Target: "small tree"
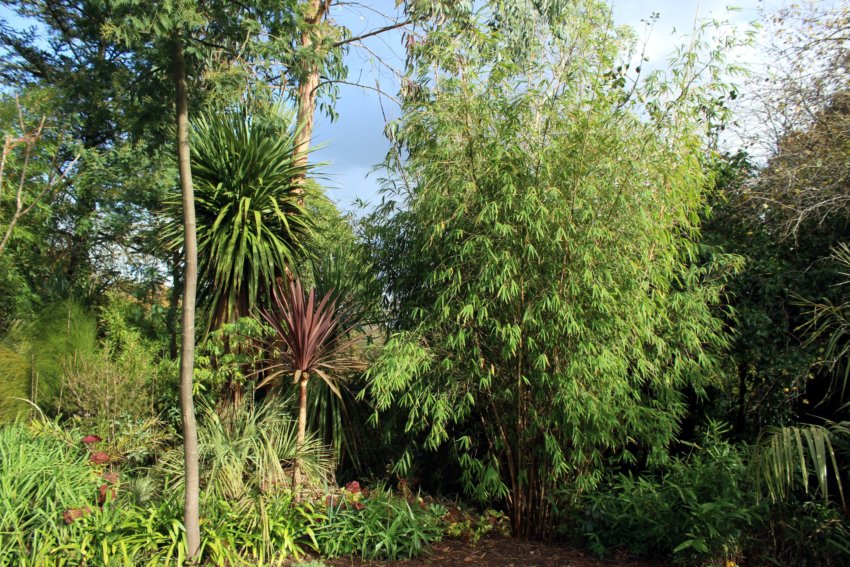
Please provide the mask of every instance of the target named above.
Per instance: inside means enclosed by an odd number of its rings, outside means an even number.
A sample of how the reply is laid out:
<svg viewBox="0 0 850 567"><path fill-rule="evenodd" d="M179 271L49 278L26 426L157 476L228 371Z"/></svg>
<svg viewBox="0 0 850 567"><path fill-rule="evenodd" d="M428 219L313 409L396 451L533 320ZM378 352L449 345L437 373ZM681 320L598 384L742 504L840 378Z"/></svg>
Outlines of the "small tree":
<svg viewBox="0 0 850 567"><path fill-rule="evenodd" d="M320 377L336 396L341 396L334 377L341 373L361 367L360 361L351 353L357 339L352 336L353 324L344 311L338 309L330 290L317 304L315 288L305 295L300 282L296 280L290 282L287 290L282 285L275 287L271 309L261 311L262 316L274 330L272 349L278 355L267 367L267 374L258 387L274 382L284 375L291 374L294 384L299 384L298 446L302 448L306 435L307 411L308 407L307 390L310 378L314 375ZM301 463L299 458L295 471L295 485L302 484Z"/></svg>

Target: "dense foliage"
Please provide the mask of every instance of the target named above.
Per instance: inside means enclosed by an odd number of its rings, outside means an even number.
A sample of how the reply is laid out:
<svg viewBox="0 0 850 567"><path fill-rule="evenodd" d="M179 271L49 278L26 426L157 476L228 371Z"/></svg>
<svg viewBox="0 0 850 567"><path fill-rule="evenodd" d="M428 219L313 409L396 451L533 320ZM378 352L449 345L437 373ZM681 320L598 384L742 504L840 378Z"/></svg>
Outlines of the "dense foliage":
<svg viewBox="0 0 850 567"><path fill-rule="evenodd" d="M394 312L411 319L389 342L370 373L369 391L379 410L403 409L407 432L422 433L421 442L432 450L448 442L462 469L464 490L480 500L502 499L510 510L517 535L549 534L575 494L594 489L608 464L656 462L664 457L686 410L685 389L701 391L712 376L714 352L725 343L710 307L719 301L719 286L708 277L716 267L695 264L699 212L711 179L700 159L703 101L711 92L674 92L645 120L644 92L630 96L618 83L598 81L617 61L630 38L609 23L606 5L578 1L533 32L531 50L546 48L553 55L548 62L512 59L509 38L497 31L484 35L452 27L432 35L421 55L424 63L444 67L449 77L426 79L408 99L397 136L406 152L405 175L412 181L400 212L378 219L386 262L393 262L407 246L420 271L386 283L398 301ZM674 89L684 89L695 69L686 65ZM572 58L570 49L579 49L585 57Z"/></svg>
<svg viewBox="0 0 850 567"><path fill-rule="evenodd" d="M601 0L406 0L385 24L362 34L338 24L339 10L379 10L363 2L230 0L5 0L0 4L36 25L28 31L0 21L0 123L4 137L0 166L0 565L266 565L351 556L367 561L410 559L445 537L473 544L492 536L565 541L600 555L637 556L680 565L844 565L850 555L850 348L848 140L848 9L844 3L796 3L761 18L768 31L760 36L722 21L700 22L669 62L650 61L635 29L617 25L611 5ZM382 166L380 203L341 212L320 186L329 166L309 162L316 109L334 118L338 84L348 82L344 54L394 33L403 39L398 115L384 126L391 147ZM758 36L773 72L746 78L731 56Z"/></svg>

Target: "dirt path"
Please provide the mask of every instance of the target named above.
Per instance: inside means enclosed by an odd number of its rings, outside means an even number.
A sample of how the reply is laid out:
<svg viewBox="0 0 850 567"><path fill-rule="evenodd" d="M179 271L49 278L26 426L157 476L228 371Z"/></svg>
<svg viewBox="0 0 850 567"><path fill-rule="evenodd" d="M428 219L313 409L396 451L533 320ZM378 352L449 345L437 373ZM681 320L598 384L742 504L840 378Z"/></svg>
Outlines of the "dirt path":
<svg viewBox="0 0 850 567"><path fill-rule="evenodd" d="M600 560L587 552L562 546L502 538L487 538L474 545L458 541L450 540L436 543L431 548L429 553L411 560L388 562L365 562L358 559L344 558L333 560L322 560L331 567L362 567L366 566L399 567L443 566L448 567L467 567L472 566L503 567L660 567L660 563L625 559Z"/></svg>

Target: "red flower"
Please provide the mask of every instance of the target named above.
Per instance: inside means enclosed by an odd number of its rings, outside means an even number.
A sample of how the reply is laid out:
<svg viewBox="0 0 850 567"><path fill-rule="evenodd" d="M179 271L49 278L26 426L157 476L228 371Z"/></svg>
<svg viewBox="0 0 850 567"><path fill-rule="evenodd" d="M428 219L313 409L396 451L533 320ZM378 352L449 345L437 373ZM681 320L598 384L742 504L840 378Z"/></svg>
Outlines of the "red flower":
<svg viewBox="0 0 850 567"><path fill-rule="evenodd" d="M73 508L66 510L63 514L63 519L66 524L70 524L83 517L87 515L91 512L91 508L87 506L80 508Z"/></svg>
<svg viewBox="0 0 850 567"><path fill-rule="evenodd" d="M358 494L362 492L361 486L360 486L358 481L351 481L345 485L345 490L353 494Z"/></svg>
<svg viewBox="0 0 850 567"><path fill-rule="evenodd" d="M109 455L103 452L94 452L90 457L90 461L94 464L104 464L109 463L110 459Z"/></svg>
<svg viewBox="0 0 850 567"><path fill-rule="evenodd" d="M102 507L108 499L111 501L116 498L116 492L114 487L110 488L108 484L104 484L99 487L98 492L98 497L97 499L98 505ZM109 498L107 496L109 493Z"/></svg>
<svg viewBox="0 0 850 567"><path fill-rule="evenodd" d="M87 445L95 443L102 441L102 438L96 435L88 435L82 438L82 442Z"/></svg>
<svg viewBox="0 0 850 567"><path fill-rule="evenodd" d="M354 501L353 504L353 505L357 510L361 510L365 508L365 505L358 501Z"/></svg>
<svg viewBox="0 0 850 567"><path fill-rule="evenodd" d="M119 473L112 471L111 472L107 472L102 475L102 478L111 484L118 484L119 480Z"/></svg>

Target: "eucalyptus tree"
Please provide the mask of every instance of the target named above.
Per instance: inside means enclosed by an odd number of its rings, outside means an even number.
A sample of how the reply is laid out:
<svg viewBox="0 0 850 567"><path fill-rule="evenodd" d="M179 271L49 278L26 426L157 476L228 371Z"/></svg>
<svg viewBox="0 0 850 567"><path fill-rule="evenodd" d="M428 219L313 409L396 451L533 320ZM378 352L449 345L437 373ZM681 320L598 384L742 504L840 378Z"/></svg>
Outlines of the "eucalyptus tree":
<svg viewBox="0 0 850 567"><path fill-rule="evenodd" d="M461 481L471 496L504 501L517 536L549 536L581 493L598 484L606 464L662 461L686 410L684 388L702 391L716 371L713 354L726 343L711 308L720 298L720 282L711 276L722 262L702 267L695 263L700 215L712 175L703 164L708 128L722 118L716 101L730 91L715 78L722 75L724 45L705 52L684 50L668 81L659 71L639 82L627 64L634 35L612 23L609 5L594 1L494 4L468 19L437 27L410 48L414 65L400 122L389 129L397 146L388 159L394 188L372 220L377 263L393 305L396 328L369 374L366 392L379 412L401 411L412 450L447 447L462 471ZM410 451L399 458L396 470L409 471Z"/></svg>
<svg viewBox="0 0 850 567"><path fill-rule="evenodd" d="M453 18L462 17L470 12L472 4L471 0L397 0L396 8L402 7L403 17L395 18L383 13L388 20L387 24L355 35L333 21L331 8L336 5L349 9L357 3L333 3L329 0L303 0L300 4L300 12L302 16L297 54L289 73L297 83L295 98L297 105L297 133L295 158L297 165L302 168L307 164L308 152L313 131L314 117L321 88L331 87L330 100L334 100L336 93L335 87L338 82L346 82L347 70L343 62L343 54L353 46L362 46L362 40L402 28L412 37L416 35L416 25L427 26ZM370 15L382 13L374 7L362 5ZM295 179L297 184L303 184L304 173ZM326 108L333 117L333 112L329 104ZM377 55L369 50L370 59ZM374 87L349 83L370 89ZM378 87L378 93L385 94Z"/></svg>
<svg viewBox="0 0 850 567"><path fill-rule="evenodd" d="M193 396L193 380L195 333L195 311L198 269L195 200L192 175L189 127L189 78L215 84L218 77L227 88L228 71L251 72L243 63L288 52L294 19L286 17L293 4L261 1L234 3L226 1L203 2L194 0L150 2L138 0L112 0L113 18L106 26L107 34L125 45L135 56L136 69L142 73L161 73L168 68L173 82L176 131L176 151L179 167L183 221L184 274L183 278L182 335L180 354L180 393L185 462L185 519L188 559L193 560L200 550L198 448Z"/></svg>

